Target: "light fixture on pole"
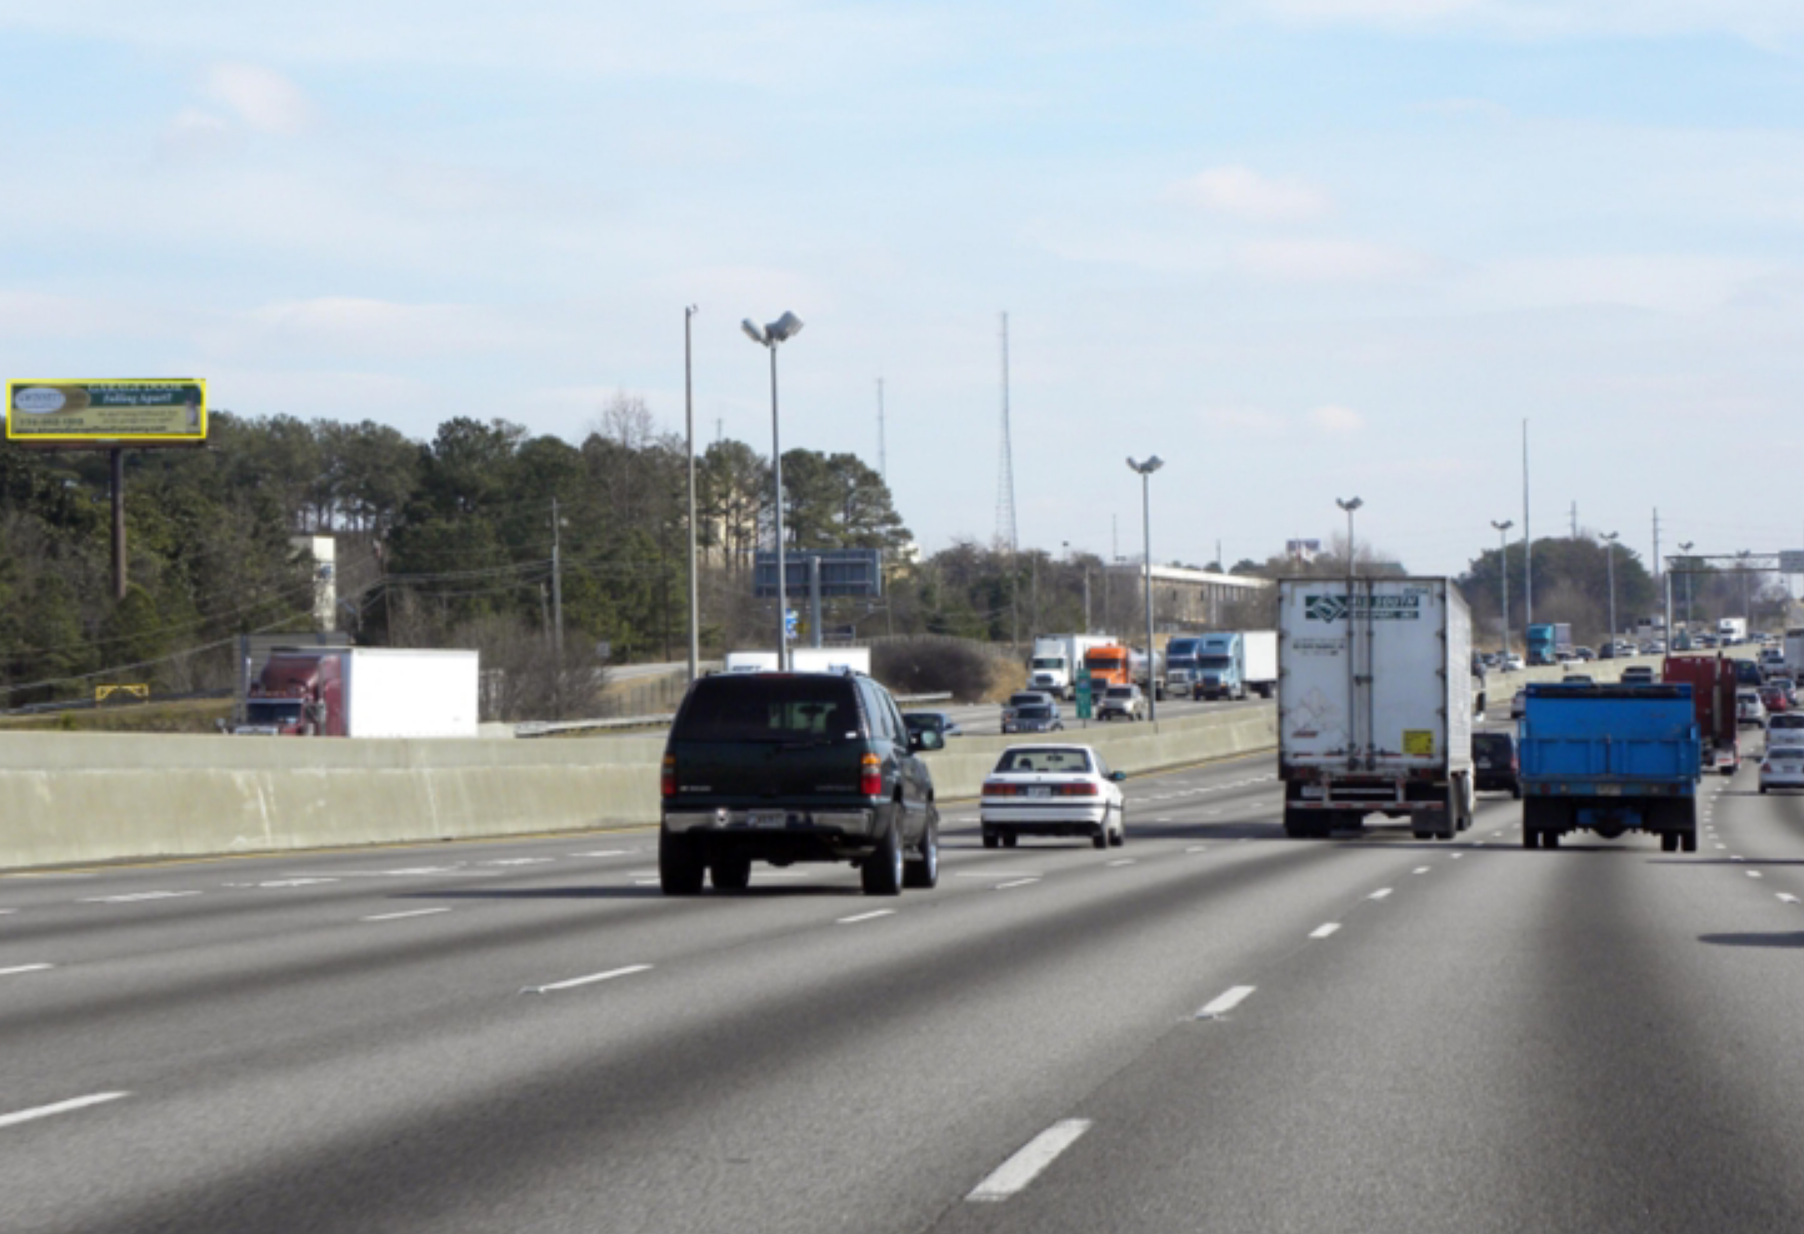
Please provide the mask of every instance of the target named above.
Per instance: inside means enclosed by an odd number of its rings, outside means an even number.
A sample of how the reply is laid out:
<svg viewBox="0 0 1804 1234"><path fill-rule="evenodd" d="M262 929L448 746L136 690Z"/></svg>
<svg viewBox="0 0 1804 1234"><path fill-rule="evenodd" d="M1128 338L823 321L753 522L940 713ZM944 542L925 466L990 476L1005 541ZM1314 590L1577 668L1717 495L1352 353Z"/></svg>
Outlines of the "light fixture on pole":
<svg viewBox="0 0 1804 1234"><path fill-rule="evenodd" d="M768 349L770 360L773 452L772 456L774 505L773 516L777 598L776 612L778 669L787 672L790 662L787 644L786 566L783 529L782 480L778 406L777 346L797 334L804 324L793 313L786 311L778 320L761 327L749 319L742 320L742 329L754 341Z"/></svg>
<svg viewBox="0 0 1804 1234"><path fill-rule="evenodd" d="M1689 637L1692 624L1692 563L1687 562L1685 568L1686 594L1686 628ZM1695 542L1681 542L1678 546L1681 552L1688 555L1695 546Z"/></svg>
<svg viewBox="0 0 1804 1234"><path fill-rule="evenodd" d="M1613 568L1614 548L1620 533L1612 532L1600 534L1600 539L1605 541L1609 600L1609 637L1613 646L1617 638Z"/></svg>
<svg viewBox="0 0 1804 1234"><path fill-rule="evenodd" d="M1147 712L1149 721L1156 720L1156 665L1154 643L1154 615L1152 599L1152 561L1150 549L1150 476L1164 465L1162 460L1155 455L1142 462L1136 462L1131 456L1126 460L1129 467L1141 476L1143 483L1144 590L1146 616Z"/></svg>
<svg viewBox="0 0 1804 1234"><path fill-rule="evenodd" d="M1500 562L1502 633L1502 651L1507 659L1509 652L1509 618L1507 543L1507 531L1514 526L1513 520L1498 521L1494 520L1490 523L1500 534Z"/></svg>
<svg viewBox="0 0 1804 1234"><path fill-rule="evenodd" d="M1354 512L1363 506L1363 500L1356 496L1348 500L1336 499L1336 503L1347 515L1348 526L1347 549L1347 572L1350 578L1355 575L1354 528Z"/></svg>

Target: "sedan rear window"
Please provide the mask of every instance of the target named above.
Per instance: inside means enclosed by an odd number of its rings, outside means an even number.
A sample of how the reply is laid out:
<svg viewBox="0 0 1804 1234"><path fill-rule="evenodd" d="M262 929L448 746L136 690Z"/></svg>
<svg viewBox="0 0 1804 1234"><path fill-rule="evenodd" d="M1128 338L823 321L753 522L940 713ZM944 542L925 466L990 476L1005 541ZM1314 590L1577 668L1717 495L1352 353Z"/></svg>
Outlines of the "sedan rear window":
<svg viewBox="0 0 1804 1234"><path fill-rule="evenodd" d="M854 740L863 728L851 680L809 675L750 674L714 676L695 683L673 726L672 738L688 741L804 740L809 739Z"/></svg>
<svg viewBox="0 0 1804 1234"><path fill-rule="evenodd" d="M1092 770L1089 755L1085 750L1020 748L1005 751L995 769L998 773L1019 772L1086 773Z"/></svg>

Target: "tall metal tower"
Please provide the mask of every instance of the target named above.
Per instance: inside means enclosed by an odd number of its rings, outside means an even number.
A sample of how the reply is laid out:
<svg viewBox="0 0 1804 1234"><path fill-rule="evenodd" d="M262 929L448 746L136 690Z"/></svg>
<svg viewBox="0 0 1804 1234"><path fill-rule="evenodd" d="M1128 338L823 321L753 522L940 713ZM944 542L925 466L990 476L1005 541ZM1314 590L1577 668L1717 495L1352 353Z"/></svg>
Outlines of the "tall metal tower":
<svg viewBox="0 0 1804 1234"><path fill-rule="evenodd" d="M1012 558L1018 551L1018 535L1012 462L1012 449L1010 425L1008 333L1008 316L1005 311L1000 316L1001 365L1001 426L1000 459L996 522L996 538L999 544L1006 546Z"/></svg>
<svg viewBox="0 0 1804 1234"><path fill-rule="evenodd" d="M877 379L877 418L879 469L880 476L887 485L887 466L885 424L883 390L884 392L884 381L881 377Z"/></svg>

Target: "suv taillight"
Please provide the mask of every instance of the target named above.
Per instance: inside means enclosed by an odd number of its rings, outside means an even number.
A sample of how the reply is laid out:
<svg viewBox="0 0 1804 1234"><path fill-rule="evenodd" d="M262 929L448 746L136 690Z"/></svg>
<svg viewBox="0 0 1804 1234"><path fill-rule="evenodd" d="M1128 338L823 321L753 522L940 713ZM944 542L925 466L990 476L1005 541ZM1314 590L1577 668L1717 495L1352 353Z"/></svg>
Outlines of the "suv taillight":
<svg viewBox="0 0 1804 1234"><path fill-rule="evenodd" d="M861 759L860 794L869 797L883 796L883 783L881 759L876 754L866 753Z"/></svg>
<svg viewBox="0 0 1804 1234"><path fill-rule="evenodd" d="M676 793L676 760L674 755L667 753L663 758L661 766L660 785L661 795L666 798L674 797Z"/></svg>

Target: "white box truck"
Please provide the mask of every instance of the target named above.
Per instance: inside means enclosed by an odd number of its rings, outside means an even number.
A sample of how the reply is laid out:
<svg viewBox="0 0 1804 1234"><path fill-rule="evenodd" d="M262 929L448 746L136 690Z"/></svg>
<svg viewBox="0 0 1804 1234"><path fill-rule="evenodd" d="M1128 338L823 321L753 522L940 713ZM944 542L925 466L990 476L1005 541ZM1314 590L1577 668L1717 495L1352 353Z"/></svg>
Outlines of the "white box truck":
<svg viewBox="0 0 1804 1234"><path fill-rule="evenodd" d="M1079 634L1036 635L1028 667L1027 689L1048 692L1067 699L1075 698L1077 674L1082 668L1087 653L1093 648L1109 645L1114 641L1110 637Z"/></svg>
<svg viewBox="0 0 1804 1234"><path fill-rule="evenodd" d="M336 736L359 738L403 738L476 737L479 717L479 653L472 650L404 649L349 647L277 648L269 657L245 701L245 720L233 731L249 735Z"/></svg>
<svg viewBox="0 0 1804 1234"><path fill-rule="evenodd" d="M1451 580L1443 578L1280 579L1279 654L1279 776L1285 787L1284 826L1289 836L1321 838L1338 829L1360 828L1369 813L1408 819L1416 837L1448 839L1470 825L1473 813L1471 630L1469 609Z"/></svg>

